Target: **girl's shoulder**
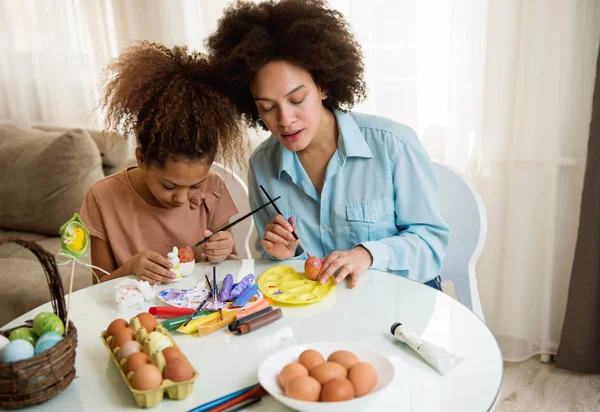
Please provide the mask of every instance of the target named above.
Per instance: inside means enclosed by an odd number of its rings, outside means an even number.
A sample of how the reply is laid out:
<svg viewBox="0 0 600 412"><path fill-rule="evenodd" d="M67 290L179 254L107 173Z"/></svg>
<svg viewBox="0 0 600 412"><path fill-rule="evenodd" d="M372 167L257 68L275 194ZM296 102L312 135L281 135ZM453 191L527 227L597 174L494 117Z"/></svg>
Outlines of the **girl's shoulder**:
<svg viewBox="0 0 600 412"><path fill-rule="evenodd" d="M226 189L226 185L224 180L216 171L210 170L206 179L202 185L203 191L209 191L220 192Z"/></svg>
<svg viewBox="0 0 600 412"><path fill-rule="evenodd" d="M127 169L123 169L122 171L105 177L95 182L90 188L90 192L91 192L98 196L98 195L115 194L130 190L128 182Z"/></svg>

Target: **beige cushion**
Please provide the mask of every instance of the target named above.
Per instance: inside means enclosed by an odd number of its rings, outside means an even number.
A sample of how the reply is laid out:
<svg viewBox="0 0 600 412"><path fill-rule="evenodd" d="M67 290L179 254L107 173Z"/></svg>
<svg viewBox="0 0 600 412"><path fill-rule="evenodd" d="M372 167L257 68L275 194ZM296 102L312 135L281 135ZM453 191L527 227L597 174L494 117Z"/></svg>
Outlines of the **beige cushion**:
<svg viewBox="0 0 600 412"><path fill-rule="evenodd" d="M102 160L102 163L105 175L110 175L119 171L126 167L135 160L129 149L129 143L119 135L115 133L103 133L101 130L84 130L92 137L99 149ZM45 131L56 132L68 132L69 128L41 125L37 125L33 128Z"/></svg>
<svg viewBox="0 0 600 412"><path fill-rule="evenodd" d="M45 275L39 260L28 250L17 244L5 244L0 246L0 302L2 302L2 310L0 310L0 327L17 317L49 301L50 295ZM13 232L5 232L0 229L0 238L14 236L34 241L49 252L56 253L60 248L60 237L49 237L27 233ZM81 265L76 265L73 286L74 291L84 288L92 284L92 276L90 270ZM61 275L64 291L68 293L71 265L57 266ZM89 256L83 256L82 261L89 263ZM57 260L62 260L59 256Z"/></svg>
<svg viewBox="0 0 600 412"><path fill-rule="evenodd" d="M0 187L0 228L7 230L17 230L42 234L57 235L60 226L79 210L84 197L92 184L103 176L100 153L93 139L83 130L77 129L66 132L48 132L32 129L23 129L10 125L0 125L0 174L2 181Z"/></svg>

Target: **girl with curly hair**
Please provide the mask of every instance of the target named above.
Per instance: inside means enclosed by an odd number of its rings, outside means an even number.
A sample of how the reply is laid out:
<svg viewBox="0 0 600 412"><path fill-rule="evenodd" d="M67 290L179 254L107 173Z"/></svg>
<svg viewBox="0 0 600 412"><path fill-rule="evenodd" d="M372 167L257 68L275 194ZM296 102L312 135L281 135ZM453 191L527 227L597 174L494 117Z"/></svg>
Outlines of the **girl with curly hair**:
<svg viewBox="0 0 600 412"><path fill-rule="evenodd" d="M206 55L190 53L183 47L168 48L154 43L142 42L129 48L107 67L108 80L101 106L106 111L107 131L118 131L125 137L134 135L137 140L136 157L138 165L96 182L90 189L81 208L81 217L90 231L92 264L106 270L110 275L98 274L101 282L132 274L151 283L170 283L175 276L165 255L176 245L192 245L226 225L237 209L222 179L209 169L217 157L227 163L244 163L244 148L248 146L238 112L228 99L216 90ZM196 261L220 262L235 252L232 232L226 231L217 233L194 252Z"/></svg>
<svg viewBox="0 0 600 412"><path fill-rule="evenodd" d="M439 274L449 239L449 229L440 215L437 187L432 164L414 132L408 127L388 119L348 111L366 96L362 52L341 13L328 8L323 0L285 0L257 3L241 0L227 7L215 31L207 40L209 55L231 99L250 126L262 126L273 134L254 151L250 161L248 178L251 206L255 207L266 200L258 185L263 185L272 196L281 196L280 209L285 216L278 215L272 220L267 211L254 215L259 232L257 247L263 257L282 259L307 257L291 233L295 227L309 253L325 257L319 276L322 282L337 272L336 283L349 276L353 288L359 277L369 268L392 272L441 289Z"/></svg>

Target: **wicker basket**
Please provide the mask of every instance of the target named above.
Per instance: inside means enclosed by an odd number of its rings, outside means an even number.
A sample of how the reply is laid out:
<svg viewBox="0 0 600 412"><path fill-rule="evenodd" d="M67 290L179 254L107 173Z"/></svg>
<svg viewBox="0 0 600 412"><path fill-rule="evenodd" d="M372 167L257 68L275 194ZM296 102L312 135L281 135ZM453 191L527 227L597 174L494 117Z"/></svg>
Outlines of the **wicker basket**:
<svg viewBox="0 0 600 412"><path fill-rule="evenodd" d="M52 348L33 357L20 361L9 363L0 363L0 408L13 409L38 404L46 401L63 391L75 377L75 360L77 341L77 331L73 323L69 321L68 335ZM66 308L62 281L56 266L54 256L45 250L34 242L12 237L0 239L0 245L7 243L16 243L31 251L38 259L43 267L45 272L51 296L51 301L54 313L65 322L66 316ZM0 332L6 336L15 328ZM31 326L32 321L27 321L25 325L18 326Z"/></svg>

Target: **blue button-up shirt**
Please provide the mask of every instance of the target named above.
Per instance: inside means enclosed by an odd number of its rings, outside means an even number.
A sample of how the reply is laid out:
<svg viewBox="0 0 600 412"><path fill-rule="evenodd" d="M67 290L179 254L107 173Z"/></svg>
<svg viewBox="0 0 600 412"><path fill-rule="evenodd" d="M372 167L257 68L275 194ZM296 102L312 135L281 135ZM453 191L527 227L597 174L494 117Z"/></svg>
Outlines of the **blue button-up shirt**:
<svg viewBox="0 0 600 412"><path fill-rule="evenodd" d="M322 192L318 193L295 153L286 149L273 135L257 147L250 160L248 180L250 205L253 209L268 201L258 186L263 185L271 197L282 196L276 203L286 219L294 215L299 236L311 255L324 257L334 251L348 250L360 244L370 251L374 261L371 268L397 274L423 283L433 279L440 273L443 258L449 239L449 230L440 214L437 186L432 163L414 132L408 127L385 118L357 113L334 111L339 130L338 147L328 164ZM265 227L276 214L274 208L267 207L254 215L259 240L264 236ZM272 258L257 242L256 247L263 258ZM307 258L299 246L295 258Z"/></svg>

